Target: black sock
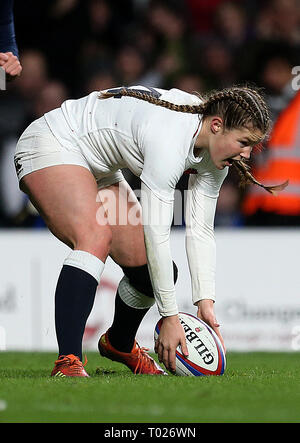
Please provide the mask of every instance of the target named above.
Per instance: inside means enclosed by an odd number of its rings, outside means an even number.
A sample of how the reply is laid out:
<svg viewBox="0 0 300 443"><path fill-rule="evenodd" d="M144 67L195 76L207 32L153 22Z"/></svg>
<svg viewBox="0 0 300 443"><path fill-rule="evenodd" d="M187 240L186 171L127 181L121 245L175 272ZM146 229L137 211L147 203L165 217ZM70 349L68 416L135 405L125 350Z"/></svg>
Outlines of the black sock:
<svg viewBox="0 0 300 443"><path fill-rule="evenodd" d="M115 310L113 322L108 332L109 340L113 347L122 352L131 352L133 347L136 334L142 320L147 312L148 312L149 308L141 309L132 308L124 303L117 292L115 302Z"/></svg>
<svg viewBox="0 0 300 443"><path fill-rule="evenodd" d="M59 355L65 355L72 354L78 357L82 360L82 340L86 323L93 306L96 291L98 284L97 280L88 273L76 267L68 265L64 265L61 271L56 288L55 299L55 318L56 332L59 350Z"/></svg>

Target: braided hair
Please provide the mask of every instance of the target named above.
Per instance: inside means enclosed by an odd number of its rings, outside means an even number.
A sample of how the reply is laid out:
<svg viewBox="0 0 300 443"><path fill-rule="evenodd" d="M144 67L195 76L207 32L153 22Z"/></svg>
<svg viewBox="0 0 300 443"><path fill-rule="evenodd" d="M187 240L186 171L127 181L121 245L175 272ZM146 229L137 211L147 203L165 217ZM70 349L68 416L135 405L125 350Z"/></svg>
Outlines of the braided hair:
<svg viewBox="0 0 300 443"><path fill-rule="evenodd" d="M253 87L243 86L233 86L233 87L211 92L207 95L203 96L197 93L195 94L201 99L201 103L196 105L177 105L150 94L144 91L126 88L125 87L117 90L103 91L100 92L99 98L103 99L117 96L120 97L125 96L143 100L155 105L161 106L169 110L180 112L203 115L203 118L210 116L218 115L222 118L225 130L237 129L243 127L259 130L266 138L270 132L271 123L267 106L264 98L262 92ZM273 195L287 187L288 181L282 184L273 186L266 186L257 181L250 172L249 167L243 160L232 162L241 177L241 185L251 183L262 187Z"/></svg>

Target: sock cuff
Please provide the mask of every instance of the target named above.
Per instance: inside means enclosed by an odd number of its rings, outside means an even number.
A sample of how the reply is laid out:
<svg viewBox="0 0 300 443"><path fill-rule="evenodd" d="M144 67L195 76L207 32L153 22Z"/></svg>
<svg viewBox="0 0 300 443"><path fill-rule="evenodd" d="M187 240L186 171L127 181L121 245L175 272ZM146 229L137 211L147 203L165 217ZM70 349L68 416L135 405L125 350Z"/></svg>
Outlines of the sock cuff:
<svg viewBox="0 0 300 443"><path fill-rule="evenodd" d="M88 273L95 278L99 285L101 275L103 271L105 265L99 258L92 254L88 252L79 250L73 250L67 258L65 259L64 264L78 268Z"/></svg>
<svg viewBox="0 0 300 443"><path fill-rule="evenodd" d="M150 308L155 302L154 297L149 297L136 290L129 282L129 280L125 275L120 282L118 288L118 292L120 297L124 303L128 306L138 309L143 309Z"/></svg>

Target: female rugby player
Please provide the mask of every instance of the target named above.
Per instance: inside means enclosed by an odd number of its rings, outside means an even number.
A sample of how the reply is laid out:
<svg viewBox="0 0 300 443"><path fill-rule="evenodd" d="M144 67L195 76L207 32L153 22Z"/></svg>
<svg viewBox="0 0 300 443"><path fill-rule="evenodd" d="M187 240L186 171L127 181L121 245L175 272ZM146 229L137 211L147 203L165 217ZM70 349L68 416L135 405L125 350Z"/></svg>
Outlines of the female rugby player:
<svg viewBox="0 0 300 443"><path fill-rule="evenodd" d="M270 127L268 111L262 96L254 89L246 87L234 87L215 92L203 98L176 89L166 90L136 86L92 93L78 100L68 100L59 108L49 112L28 127L18 141L15 157L15 163L21 189L27 194L54 235L72 249L65 261L58 280L55 297L55 320L59 354L51 375L72 376L88 376L82 361L82 339L87 319L92 309L96 290L108 255L125 271L116 296L113 324L99 340L99 350L102 355L125 364L135 373L167 374L135 341L136 332L146 312L156 302L163 323L155 348L159 359L169 371L175 371L175 352L178 345L187 356L184 331L179 321L175 290L177 269L172 260L169 237L173 213L175 187L185 170L196 172L190 175L186 219L186 248L191 277L193 304L197 306L197 315L211 326L223 341L214 312L215 290L215 264L214 217L219 191L230 166L234 164L246 179L254 180L243 162L249 158L253 146L265 139ZM140 204L121 172L121 168L128 168L141 179L141 200ZM133 209L135 214L141 213L140 221L132 223L131 216ZM277 187L266 189L271 192Z"/></svg>

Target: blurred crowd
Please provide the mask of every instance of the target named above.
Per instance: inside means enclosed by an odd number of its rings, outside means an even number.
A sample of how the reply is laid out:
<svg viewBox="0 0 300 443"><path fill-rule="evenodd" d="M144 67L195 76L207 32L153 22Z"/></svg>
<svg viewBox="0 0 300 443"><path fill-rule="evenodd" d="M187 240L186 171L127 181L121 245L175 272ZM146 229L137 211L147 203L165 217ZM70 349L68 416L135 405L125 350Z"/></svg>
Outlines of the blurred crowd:
<svg viewBox="0 0 300 443"><path fill-rule="evenodd" d="M16 36L23 70L21 76L8 84L6 91L0 91L0 227L42 227L43 223L24 195L19 191L12 158L17 138L31 121L58 106L68 98L78 98L93 91L121 85L141 85L168 88L174 87L190 92L197 91L201 93L247 81L264 88L274 123L298 92L293 67L300 65L300 6L298 0L176 0L25 0L15 0L14 13ZM231 169L220 193L216 216L216 226L273 225L272 218L255 218L245 210L244 202L251 187L239 188L239 177ZM300 214L286 214L291 222L284 223L285 213L277 224L297 225L299 221ZM134 190L139 188L139 180L126 171L126 176ZM265 147L262 153L255 153L251 162L254 167L259 157L264 158L269 148ZM178 185L180 190L186 187L188 176L183 176Z"/></svg>

